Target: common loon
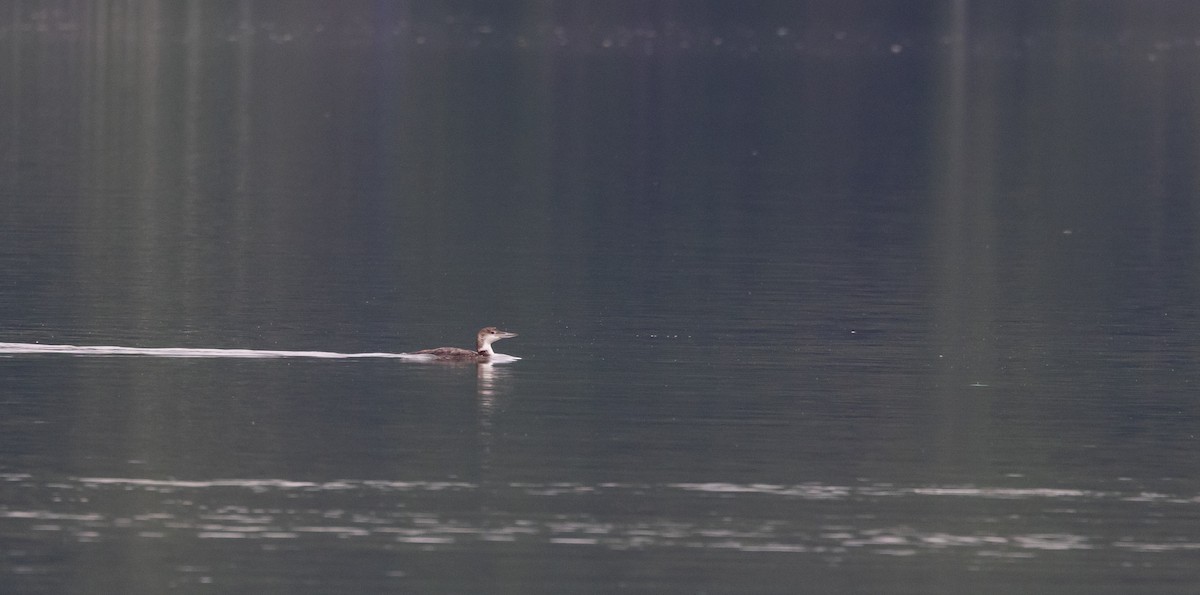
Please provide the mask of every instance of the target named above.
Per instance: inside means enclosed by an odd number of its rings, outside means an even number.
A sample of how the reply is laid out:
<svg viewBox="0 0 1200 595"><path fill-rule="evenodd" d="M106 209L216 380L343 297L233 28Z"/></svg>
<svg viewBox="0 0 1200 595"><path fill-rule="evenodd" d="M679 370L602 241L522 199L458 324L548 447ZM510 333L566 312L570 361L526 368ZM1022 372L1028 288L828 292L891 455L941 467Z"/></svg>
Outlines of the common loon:
<svg viewBox="0 0 1200 595"><path fill-rule="evenodd" d="M509 332L500 330L494 327L487 327L482 329L477 333L476 350L471 350L452 347L442 347L417 351L413 354L431 355L438 360L488 362L492 356L496 355L492 349L491 344L501 339L516 337L516 333Z"/></svg>

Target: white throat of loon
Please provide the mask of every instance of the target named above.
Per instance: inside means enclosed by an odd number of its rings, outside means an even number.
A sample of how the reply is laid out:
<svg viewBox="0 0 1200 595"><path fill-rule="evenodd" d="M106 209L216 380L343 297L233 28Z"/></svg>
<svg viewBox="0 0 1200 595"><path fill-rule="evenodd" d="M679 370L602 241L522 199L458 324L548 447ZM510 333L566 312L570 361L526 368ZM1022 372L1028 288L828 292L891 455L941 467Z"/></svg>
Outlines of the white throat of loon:
<svg viewBox="0 0 1200 595"><path fill-rule="evenodd" d="M495 355L493 350L491 344L501 339L510 338L519 336L515 333L500 330L494 327L489 327L481 329L477 335L477 351L480 355L489 356Z"/></svg>

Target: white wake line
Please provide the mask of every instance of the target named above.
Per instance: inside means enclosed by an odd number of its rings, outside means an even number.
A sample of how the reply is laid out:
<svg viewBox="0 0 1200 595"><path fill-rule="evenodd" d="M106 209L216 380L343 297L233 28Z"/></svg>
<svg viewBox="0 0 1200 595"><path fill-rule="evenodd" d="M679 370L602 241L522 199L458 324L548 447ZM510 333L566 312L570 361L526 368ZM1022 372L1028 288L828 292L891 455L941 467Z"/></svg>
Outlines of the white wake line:
<svg viewBox="0 0 1200 595"><path fill-rule="evenodd" d="M109 346L87 346L17 343L0 343L0 354L57 354L83 356L143 356L173 358L313 358L330 359L385 358L424 361L429 360L429 356L416 354L375 352L367 353L341 353L335 352L201 348L148 348Z"/></svg>

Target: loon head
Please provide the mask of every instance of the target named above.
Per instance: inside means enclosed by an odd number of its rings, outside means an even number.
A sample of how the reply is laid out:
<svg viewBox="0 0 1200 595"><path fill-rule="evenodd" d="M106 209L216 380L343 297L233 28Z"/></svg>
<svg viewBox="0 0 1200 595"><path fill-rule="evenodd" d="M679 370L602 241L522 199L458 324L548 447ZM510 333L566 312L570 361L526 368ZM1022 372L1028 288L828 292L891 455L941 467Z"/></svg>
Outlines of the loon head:
<svg viewBox="0 0 1200 595"><path fill-rule="evenodd" d="M477 351L482 354L489 355L494 355L491 344L501 339L516 337L516 333L500 330L494 327L487 327L480 330L477 335Z"/></svg>

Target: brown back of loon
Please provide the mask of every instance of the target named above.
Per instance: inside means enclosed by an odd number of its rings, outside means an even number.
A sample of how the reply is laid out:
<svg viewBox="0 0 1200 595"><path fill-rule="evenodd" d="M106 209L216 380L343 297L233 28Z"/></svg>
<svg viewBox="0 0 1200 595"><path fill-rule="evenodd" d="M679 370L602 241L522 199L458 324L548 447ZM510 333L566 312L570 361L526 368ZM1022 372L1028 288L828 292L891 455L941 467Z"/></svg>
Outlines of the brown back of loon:
<svg viewBox="0 0 1200 595"><path fill-rule="evenodd" d="M501 339L516 337L516 333L509 332L500 330L494 327L487 327L482 329L477 333L476 350L471 350L453 347L442 347L417 351L413 354L433 355L437 360L467 361L487 361L495 354L490 344Z"/></svg>

